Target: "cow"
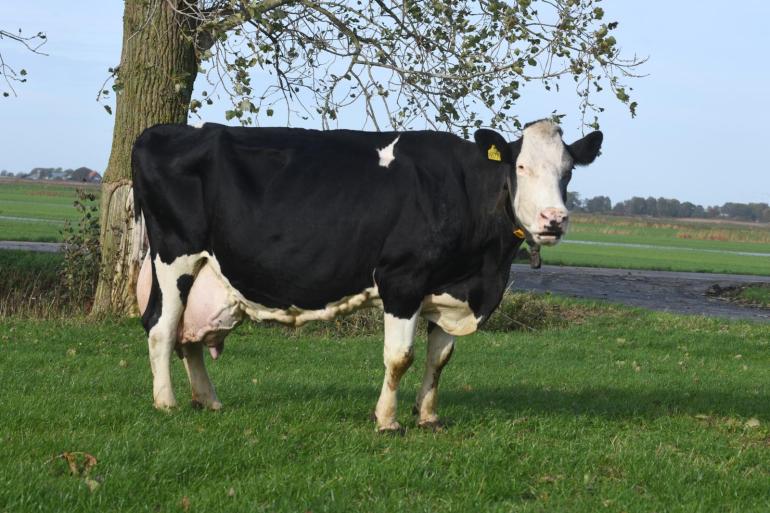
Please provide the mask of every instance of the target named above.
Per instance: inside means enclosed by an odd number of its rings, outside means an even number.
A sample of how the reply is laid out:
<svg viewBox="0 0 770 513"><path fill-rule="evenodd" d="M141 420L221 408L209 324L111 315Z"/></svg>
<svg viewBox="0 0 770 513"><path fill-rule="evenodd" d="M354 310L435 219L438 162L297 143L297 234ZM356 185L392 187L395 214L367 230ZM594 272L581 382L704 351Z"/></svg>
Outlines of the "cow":
<svg viewBox="0 0 770 513"><path fill-rule="evenodd" d="M135 223L145 230L149 246L138 280L137 295L148 340L155 406L161 410L177 406L170 378L170 359L175 348L184 360L195 405L215 410L222 407L204 366L203 345L215 359L222 353L225 335L244 319L269 320L297 327L311 320L328 320L362 307L379 306L384 312L384 382L374 411L378 431L401 431L396 418L397 392L401 378L413 362L415 330L420 316L428 321L427 362L414 410L420 427L435 428L442 425L436 411L438 380L454 349L455 337L472 333L496 310L506 289L513 258L524 239L541 247L556 244L569 228L566 193L574 166L591 164L599 153L603 137L598 130L567 146L562 140L562 129L549 119L526 124L519 139L508 143L496 130L478 129L472 141L438 131L371 132L340 130L325 131L285 128L251 128L206 124L199 128L181 125L158 125L143 131L133 147L132 158Z"/></svg>

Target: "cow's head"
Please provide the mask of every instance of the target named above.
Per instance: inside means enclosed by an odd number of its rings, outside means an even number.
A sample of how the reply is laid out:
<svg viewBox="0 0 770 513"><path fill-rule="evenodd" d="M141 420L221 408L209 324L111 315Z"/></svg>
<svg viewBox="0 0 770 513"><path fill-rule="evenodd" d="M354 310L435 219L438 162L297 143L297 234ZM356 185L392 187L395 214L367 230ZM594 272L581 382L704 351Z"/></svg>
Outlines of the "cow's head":
<svg viewBox="0 0 770 513"><path fill-rule="evenodd" d="M526 125L520 139L507 145L502 151L497 151L503 138L495 132L483 129L476 132L475 138L482 151L488 151L488 159L505 161L512 166L508 180L511 206L518 228L525 230L530 240L540 245L552 245L558 243L568 226L568 211L566 207L567 188L574 166L590 164L598 156L603 137L601 132L595 131L568 146L562 141L562 131L558 125L548 120L541 120Z"/></svg>

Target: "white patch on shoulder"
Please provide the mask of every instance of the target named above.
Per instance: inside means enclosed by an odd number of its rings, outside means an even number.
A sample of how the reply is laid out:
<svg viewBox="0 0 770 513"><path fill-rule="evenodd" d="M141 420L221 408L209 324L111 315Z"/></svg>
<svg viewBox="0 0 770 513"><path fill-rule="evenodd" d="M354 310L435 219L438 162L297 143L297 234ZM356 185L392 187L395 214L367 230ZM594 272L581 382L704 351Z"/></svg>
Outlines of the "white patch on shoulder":
<svg viewBox="0 0 770 513"><path fill-rule="evenodd" d="M483 317L476 317L473 311L466 301L462 301L446 293L438 295L432 295L428 296L423 300L421 314L424 318L435 323L443 329L446 333L456 336L461 336L470 334L476 331Z"/></svg>
<svg viewBox="0 0 770 513"><path fill-rule="evenodd" d="M341 315L349 313L361 308L374 306L381 307L382 305L377 286L373 285L359 293L344 297L328 304L324 308L316 310L307 310L294 306L284 309L268 307L248 300L239 291L234 288L226 277L222 274L220 265L213 255L209 257L208 264L227 289L229 296L228 301L237 304L239 309L255 321L263 321L270 320L293 326L300 326L310 321L319 320L331 320Z"/></svg>
<svg viewBox="0 0 770 513"><path fill-rule="evenodd" d="M379 165L386 168L390 165L395 158L394 153L394 149L396 144L400 138L400 134L394 141L385 147L377 150L379 158Z"/></svg>

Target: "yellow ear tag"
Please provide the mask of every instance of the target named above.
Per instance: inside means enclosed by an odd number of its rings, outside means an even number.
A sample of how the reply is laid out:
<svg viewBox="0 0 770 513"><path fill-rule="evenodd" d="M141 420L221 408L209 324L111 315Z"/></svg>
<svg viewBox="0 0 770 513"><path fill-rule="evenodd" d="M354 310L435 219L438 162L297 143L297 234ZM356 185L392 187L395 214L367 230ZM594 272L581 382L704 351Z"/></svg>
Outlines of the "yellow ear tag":
<svg viewBox="0 0 770 513"><path fill-rule="evenodd" d="M517 228L513 233L514 235L515 236L520 239L524 239L525 238L525 234L523 230L521 228Z"/></svg>
<svg viewBox="0 0 770 513"><path fill-rule="evenodd" d="M489 149L488 150L488 159L490 160L497 161L501 161L501 154L500 152L495 145L491 145Z"/></svg>

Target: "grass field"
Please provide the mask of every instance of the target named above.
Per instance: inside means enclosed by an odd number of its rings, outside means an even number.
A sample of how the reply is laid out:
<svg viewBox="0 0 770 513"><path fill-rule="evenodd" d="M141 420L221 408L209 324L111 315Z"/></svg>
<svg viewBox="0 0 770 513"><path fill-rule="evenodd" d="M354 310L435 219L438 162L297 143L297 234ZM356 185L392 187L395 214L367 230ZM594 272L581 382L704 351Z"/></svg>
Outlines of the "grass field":
<svg viewBox="0 0 770 513"><path fill-rule="evenodd" d="M422 371L424 341L418 342L417 360L403 382L398 419L410 428L403 437L376 434L368 416L376 400L382 377L381 335L332 338L274 328L244 326L229 339L223 359L208 366L226 409L218 413L194 410L186 404L188 389L180 361L174 361L176 391L183 406L168 414L151 408L151 381L144 336L136 320L99 322L0 320L0 371L4 384L0 405L3 416L0 449L0 511L296 511L330 512L459 511L764 512L770 510L770 381L770 342L765 325L707 320L550 300L580 316L566 327L512 333L484 332L461 339L442 380L440 411L454 423L444 433L417 431L408 411ZM70 453L77 476L59 455Z"/></svg>
<svg viewBox="0 0 770 513"><path fill-rule="evenodd" d="M621 268L770 275L770 225L708 221L670 220L575 214L566 241L553 248L543 248L542 255L545 264ZM601 243L596 245L569 243L569 241ZM739 253L761 254L766 256L748 255Z"/></svg>
<svg viewBox="0 0 770 513"><path fill-rule="evenodd" d="M0 240L13 240L55 242L61 240L60 230L64 227L64 220L77 221L78 213L73 207L73 202L76 198L75 188L84 188L98 194L98 186L86 184L72 184L2 180L0 184Z"/></svg>

